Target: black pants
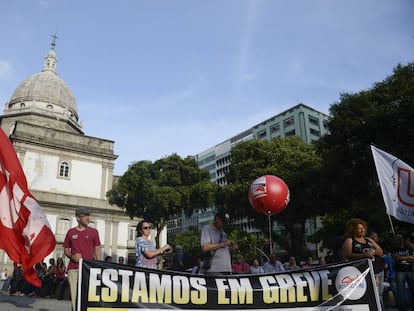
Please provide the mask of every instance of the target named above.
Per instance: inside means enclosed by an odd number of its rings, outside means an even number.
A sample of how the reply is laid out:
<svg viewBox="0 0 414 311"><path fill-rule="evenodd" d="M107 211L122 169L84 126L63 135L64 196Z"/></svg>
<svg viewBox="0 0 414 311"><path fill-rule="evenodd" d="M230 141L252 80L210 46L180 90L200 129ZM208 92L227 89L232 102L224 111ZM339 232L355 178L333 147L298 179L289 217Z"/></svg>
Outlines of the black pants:
<svg viewBox="0 0 414 311"><path fill-rule="evenodd" d="M11 284L11 288L10 293L12 294L17 292L21 292L23 288L23 274L22 270L16 270L13 272L13 276Z"/></svg>

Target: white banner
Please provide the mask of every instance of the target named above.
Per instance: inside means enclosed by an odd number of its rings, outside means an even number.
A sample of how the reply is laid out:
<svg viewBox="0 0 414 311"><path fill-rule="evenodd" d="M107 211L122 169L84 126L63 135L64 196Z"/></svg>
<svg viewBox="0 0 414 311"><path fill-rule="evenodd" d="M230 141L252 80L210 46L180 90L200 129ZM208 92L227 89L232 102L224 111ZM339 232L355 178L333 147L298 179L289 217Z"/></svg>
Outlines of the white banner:
<svg viewBox="0 0 414 311"><path fill-rule="evenodd" d="M316 266L308 268L268 274L224 275L210 276L173 271L149 269L100 261L84 260L80 263L77 304L79 311L161 311L170 310L201 311L216 310L269 311L277 310L288 311L294 310L313 311L377 311L381 310L371 259Z"/></svg>

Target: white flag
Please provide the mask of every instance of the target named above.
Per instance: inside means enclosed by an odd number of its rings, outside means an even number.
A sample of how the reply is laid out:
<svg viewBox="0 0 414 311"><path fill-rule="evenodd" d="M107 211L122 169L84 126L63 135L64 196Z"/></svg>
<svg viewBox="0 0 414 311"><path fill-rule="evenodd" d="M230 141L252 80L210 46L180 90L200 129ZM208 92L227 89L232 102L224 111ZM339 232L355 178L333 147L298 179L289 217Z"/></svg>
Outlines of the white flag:
<svg viewBox="0 0 414 311"><path fill-rule="evenodd" d="M381 150L371 145L371 147L380 185L387 213L397 219L405 222L414 223L414 170L408 165L396 157Z"/></svg>

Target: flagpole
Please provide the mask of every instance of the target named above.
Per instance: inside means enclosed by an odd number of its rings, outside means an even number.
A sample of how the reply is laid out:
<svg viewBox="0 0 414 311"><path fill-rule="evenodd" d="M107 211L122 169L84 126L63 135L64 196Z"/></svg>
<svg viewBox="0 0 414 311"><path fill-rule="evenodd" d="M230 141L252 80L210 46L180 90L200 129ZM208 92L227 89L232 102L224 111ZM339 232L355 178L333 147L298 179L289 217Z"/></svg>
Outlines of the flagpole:
<svg viewBox="0 0 414 311"><path fill-rule="evenodd" d="M395 231L392 221L391 216L388 214L387 214L390 224L393 236L395 236Z"/></svg>
<svg viewBox="0 0 414 311"><path fill-rule="evenodd" d="M272 239L271 224L271 216L272 215L268 214L268 218L269 234L269 253L270 251L269 255L271 255L273 251L272 248Z"/></svg>

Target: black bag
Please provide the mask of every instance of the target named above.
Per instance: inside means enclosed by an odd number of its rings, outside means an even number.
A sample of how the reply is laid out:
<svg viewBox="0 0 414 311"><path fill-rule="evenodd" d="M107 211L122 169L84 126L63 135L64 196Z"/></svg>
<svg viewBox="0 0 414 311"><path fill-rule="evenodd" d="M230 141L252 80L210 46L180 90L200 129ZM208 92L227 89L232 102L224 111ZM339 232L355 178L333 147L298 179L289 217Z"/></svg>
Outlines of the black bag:
<svg viewBox="0 0 414 311"><path fill-rule="evenodd" d="M374 257L375 259L373 265L375 275L376 274L380 273L380 272L384 271L385 266L383 257L381 256L375 255Z"/></svg>
<svg viewBox="0 0 414 311"><path fill-rule="evenodd" d="M211 266L212 259L214 254L213 252L204 252L206 253L202 253L201 257L202 263L201 268L205 271L209 270Z"/></svg>

